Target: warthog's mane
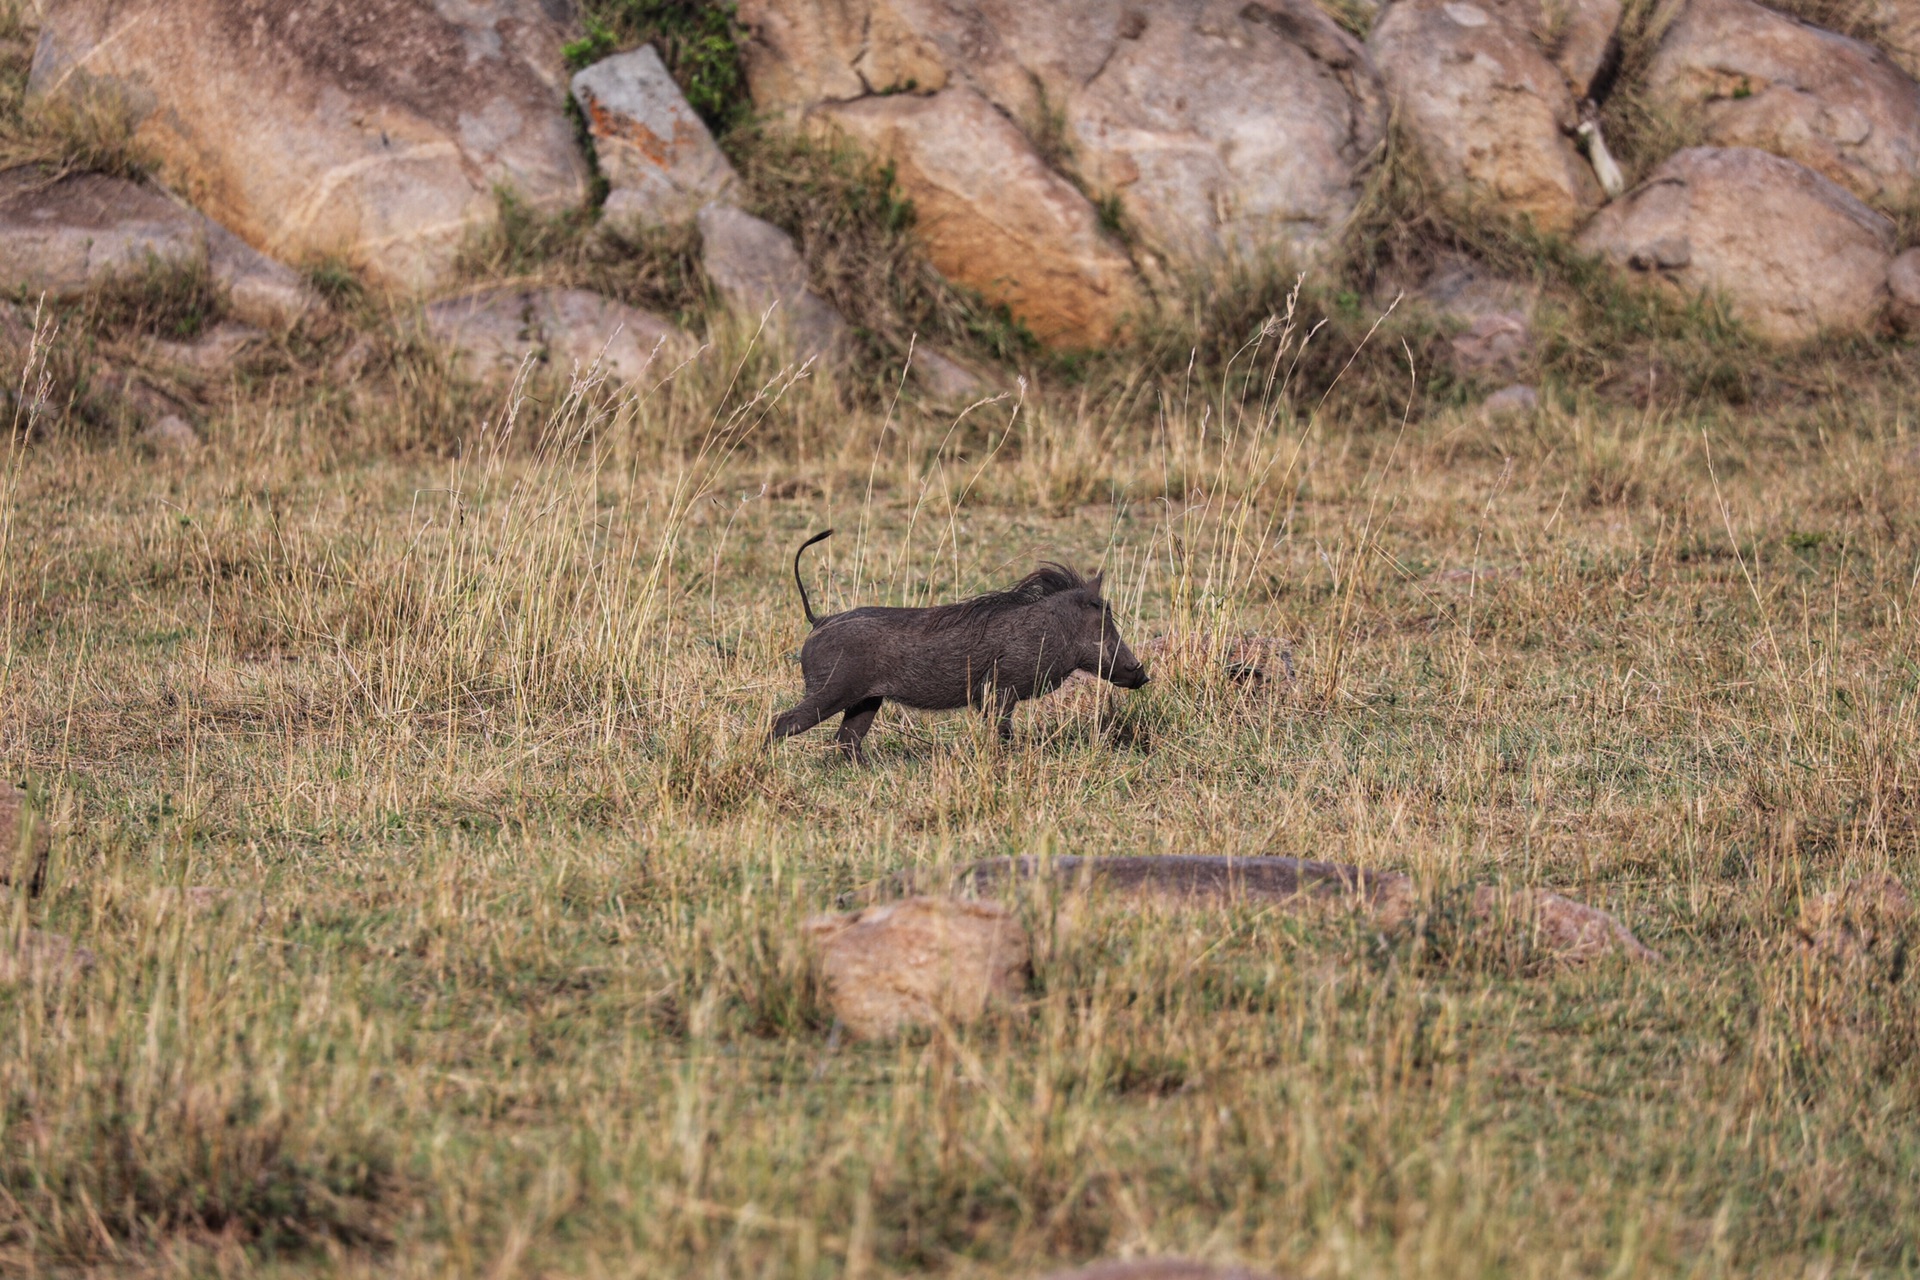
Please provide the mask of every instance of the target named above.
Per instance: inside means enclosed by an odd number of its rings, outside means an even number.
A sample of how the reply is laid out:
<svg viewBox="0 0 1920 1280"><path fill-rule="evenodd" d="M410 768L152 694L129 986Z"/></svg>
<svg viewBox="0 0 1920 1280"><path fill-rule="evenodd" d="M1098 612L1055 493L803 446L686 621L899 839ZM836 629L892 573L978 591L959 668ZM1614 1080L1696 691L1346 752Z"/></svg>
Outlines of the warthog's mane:
<svg viewBox="0 0 1920 1280"><path fill-rule="evenodd" d="M1010 588L984 594L953 604L937 607L934 612L939 622L949 624L980 621L1033 604L1057 594L1084 589L1097 594L1097 583L1065 565L1054 562L1045 562Z"/></svg>

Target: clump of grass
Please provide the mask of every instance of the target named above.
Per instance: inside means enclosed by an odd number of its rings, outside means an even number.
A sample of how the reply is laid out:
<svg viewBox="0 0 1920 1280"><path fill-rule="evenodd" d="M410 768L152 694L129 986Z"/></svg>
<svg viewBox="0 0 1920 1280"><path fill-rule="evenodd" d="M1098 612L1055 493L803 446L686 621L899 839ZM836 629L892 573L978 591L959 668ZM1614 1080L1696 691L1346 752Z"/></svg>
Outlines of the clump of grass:
<svg viewBox="0 0 1920 1280"><path fill-rule="evenodd" d="M150 255L140 266L111 275L90 288L77 305L82 321L97 335L109 339L146 335L173 341L188 341L219 321L227 311L225 291L214 279L205 258L163 259Z"/></svg>

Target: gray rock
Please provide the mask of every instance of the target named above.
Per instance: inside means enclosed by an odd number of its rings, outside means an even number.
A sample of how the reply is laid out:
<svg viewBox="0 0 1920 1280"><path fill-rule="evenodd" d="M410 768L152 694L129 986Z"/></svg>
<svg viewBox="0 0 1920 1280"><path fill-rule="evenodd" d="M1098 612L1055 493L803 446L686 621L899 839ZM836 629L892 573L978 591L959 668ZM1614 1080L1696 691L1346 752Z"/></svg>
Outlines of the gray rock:
<svg viewBox="0 0 1920 1280"><path fill-rule="evenodd" d="M987 381L978 371L932 346L915 346L912 356L912 370L919 384L932 400L944 402L958 402L991 394Z"/></svg>
<svg viewBox="0 0 1920 1280"><path fill-rule="evenodd" d="M609 220L653 225L690 221L703 204L722 198L738 185L737 175L650 45L594 63L574 75L571 88L593 136L598 166L611 187L602 215Z"/></svg>
<svg viewBox="0 0 1920 1280"><path fill-rule="evenodd" d="M1863 200L1901 204L1920 196L1920 86L1875 46L1819 28L1750 0L1688 0L1663 36L1645 78L1655 107L1698 128L1704 141L1727 147L1753 147L1795 160L1843 186Z"/></svg>
<svg viewBox="0 0 1920 1280"><path fill-rule="evenodd" d="M0 285L59 296L73 295L114 273L139 270L152 260L184 264L204 259L206 252L205 226L164 195L145 186L98 174L75 174L51 180L35 168L16 168L0 174Z"/></svg>
<svg viewBox="0 0 1920 1280"><path fill-rule="evenodd" d="M729 205L716 203L703 206L698 215L703 267L710 281L730 308L751 321L768 314L770 324L787 335L802 358L829 359L844 339L845 323L837 312L808 287L805 265L790 236L777 227Z"/></svg>
<svg viewBox="0 0 1920 1280"><path fill-rule="evenodd" d="M481 378L511 376L529 356L563 375L586 371L598 363L615 382L628 382L650 375L661 376L692 346L686 335L661 317L587 291L563 289L530 289L508 286L488 288L434 303L425 309L425 326L433 338L447 347L468 375Z"/></svg>
<svg viewBox="0 0 1920 1280"><path fill-rule="evenodd" d="M1748 147L1686 149L1669 158L1640 186L1598 213L1579 238L1580 246L1687 296L1710 290L1724 297L1735 315L1768 340L1791 343L1827 331L1865 331L1877 322L1886 294L1893 243L1893 225L1839 185L1793 161Z"/></svg>
<svg viewBox="0 0 1920 1280"><path fill-rule="evenodd" d="M179 415L169 413L159 417L147 425L140 433L140 439L154 449L156 453L177 458L191 458L199 453L204 443L198 432Z"/></svg>
<svg viewBox="0 0 1920 1280"><path fill-rule="evenodd" d="M1539 405L1539 395L1533 387L1521 384L1516 384L1505 387L1489 396L1481 403L1480 410L1483 416L1491 420L1522 416L1535 412Z"/></svg>
<svg viewBox="0 0 1920 1280"><path fill-rule="evenodd" d="M74 174L51 179L30 166L0 172L0 285L63 296L73 295L113 274L144 268L151 260L183 264L205 261L215 281L227 289L232 313L241 320L270 327L287 327L318 300L291 269L262 255L222 227L162 192L138 183L98 174Z"/></svg>

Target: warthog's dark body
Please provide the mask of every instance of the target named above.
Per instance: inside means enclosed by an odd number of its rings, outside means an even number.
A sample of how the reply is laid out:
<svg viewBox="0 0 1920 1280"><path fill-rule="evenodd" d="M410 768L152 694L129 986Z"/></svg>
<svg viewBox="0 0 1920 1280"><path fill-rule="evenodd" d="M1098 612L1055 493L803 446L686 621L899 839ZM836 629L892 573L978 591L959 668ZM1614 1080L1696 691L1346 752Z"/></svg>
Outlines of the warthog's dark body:
<svg viewBox="0 0 1920 1280"><path fill-rule="evenodd" d="M1101 598L1099 574L1090 579L1057 564L1046 564L1007 590L930 608L863 607L822 618L813 616L795 554L795 575L806 616L814 629L800 651L806 694L801 703L776 718L770 737L776 739L807 731L836 714L844 715L835 740L854 757L864 761L861 743L884 700L923 710L945 710L968 706L997 712L1001 738L1010 737L1012 712L1020 701L1050 692L1075 671L1088 671L1130 690L1148 683L1148 674L1118 633L1109 605ZM803 543L800 551L829 535L829 530Z"/></svg>

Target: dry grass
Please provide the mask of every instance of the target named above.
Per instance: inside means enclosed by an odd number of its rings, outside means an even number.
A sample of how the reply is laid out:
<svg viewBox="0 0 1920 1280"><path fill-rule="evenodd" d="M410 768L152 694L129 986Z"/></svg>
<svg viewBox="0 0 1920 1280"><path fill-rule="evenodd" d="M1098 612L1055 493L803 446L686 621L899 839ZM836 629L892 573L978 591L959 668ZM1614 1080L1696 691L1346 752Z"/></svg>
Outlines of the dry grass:
<svg viewBox="0 0 1920 1280"><path fill-rule="evenodd" d="M916 409L847 410L840 393L734 344L656 388L458 389L426 362L375 368L359 405L286 353L208 408L209 453L185 465L59 421L11 436L0 483L0 773L34 784L59 832L47 895L10 898L6 925L68 933L100 955L83 981L0 990L0 1270L293 1275L1030 1275L1083 1256L1180 1250L1309 1277L1908 1273L1920 1214L1914 938L1837 968L1795 946L1801 900L1856 875L1912 877L1919 704L1911 611L1920 482L1911 411L1899 397L1730 417L1566 400L1507 428L1442 408L1413 425L1292 394L1302 326L1277 326L1224 373L1134 407L1050 381L952 421ZM832 1035L794 925L878 875L999 854L1184 850L1303 853L1457 882L1544 883L1620 911L1669 964L1553 973L1434 925L1414 939L1260 912L1108 912L1063 933L1044 914L1028 1001L982 1025L871 1048ZM811 565L825 603L924 602L1005 580L1043 554L1104 566L1133 639L1172 629L1289 635L1302 679L1251 693L1202 666L1173 664L1105 721L1034 704L1007 750L975 718L881 715L870 773L839 764L820 733L763 751L764 725L798 690L791 546L828 523L842 531Z"/></svg>

